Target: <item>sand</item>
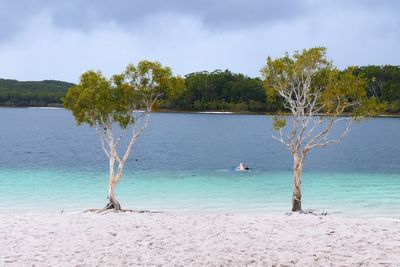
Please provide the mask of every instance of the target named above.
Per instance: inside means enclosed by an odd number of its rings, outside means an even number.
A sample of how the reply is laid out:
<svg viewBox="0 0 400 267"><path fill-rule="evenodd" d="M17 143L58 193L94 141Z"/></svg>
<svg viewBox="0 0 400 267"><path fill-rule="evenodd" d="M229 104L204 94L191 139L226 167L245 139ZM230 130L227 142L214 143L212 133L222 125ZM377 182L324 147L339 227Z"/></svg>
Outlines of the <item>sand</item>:
<svg viewBox="0 0 400 267"><path fill-rule="evenodd" d="M304 215L233 214L178 214L158 213L104 214L62 214L0 214L0 266L162 266L388 266L400 266L400 219L358 218L349 218L333 215L324 216Z"/></svg>

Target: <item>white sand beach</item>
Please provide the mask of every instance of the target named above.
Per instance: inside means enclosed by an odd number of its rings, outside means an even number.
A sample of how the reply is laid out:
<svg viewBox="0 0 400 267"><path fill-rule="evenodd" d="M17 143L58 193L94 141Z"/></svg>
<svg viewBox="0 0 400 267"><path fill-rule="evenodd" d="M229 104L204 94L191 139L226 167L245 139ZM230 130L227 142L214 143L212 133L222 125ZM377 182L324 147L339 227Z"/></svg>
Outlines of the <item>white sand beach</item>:
<svg viewBox="0 0 400 267"><path fill-rule="evenodd" d="M400 219L347 218L338 216L290 215L237 214L231 215L203 214L132 213L122 214L0 214L0 266L151 266L155 265L164 266L400 266Z"/></svg>

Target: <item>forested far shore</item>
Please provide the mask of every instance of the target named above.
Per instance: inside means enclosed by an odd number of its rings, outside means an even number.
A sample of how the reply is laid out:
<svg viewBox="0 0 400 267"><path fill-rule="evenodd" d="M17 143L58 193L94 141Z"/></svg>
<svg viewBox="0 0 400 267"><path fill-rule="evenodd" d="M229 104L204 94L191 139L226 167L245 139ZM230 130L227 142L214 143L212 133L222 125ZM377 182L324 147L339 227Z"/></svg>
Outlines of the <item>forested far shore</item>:
<svg viewBox="0 0 400 267"><path fill-rule="evenodd" d="M51 80L37 81L20 81L8 79L0 79L0 106L29 107L62 107L62 99L65 95L68 89L75 85L75 84L67 82Z"/></svg>
<svg viewBox="0 0 400 267"><path fill-rule="evenodd" d="M264 88L263 81L258 77L252 78L242 74L229 71L216 70L212 72L204 71L187 74L184 78L184 84L169 94L162 97L155 108L164 111L226 111L248 113L246 112L256 113L267 112L271 113L282 111L282 103L278 100L269 99ZM27 107L62 107L62 100L69 88L74 87L73 83L52 80L36 81L21 81L6 79L0 79L0 106ZM400 113L400 66L384 65L386 66L356 66L353 73L364 78L367 83L366 89L367 95L387 104L389 113Z"/></svg>

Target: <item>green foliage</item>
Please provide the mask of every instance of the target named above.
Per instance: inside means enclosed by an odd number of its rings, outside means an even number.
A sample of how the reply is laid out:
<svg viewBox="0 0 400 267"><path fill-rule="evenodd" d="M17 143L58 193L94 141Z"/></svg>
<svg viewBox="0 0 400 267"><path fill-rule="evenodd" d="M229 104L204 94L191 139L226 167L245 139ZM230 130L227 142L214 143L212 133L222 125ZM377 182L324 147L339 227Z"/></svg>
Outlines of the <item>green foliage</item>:
<svg viewBox="0 0 400 267"><path fill-rule="evenodd" d="M274 68L262 68L262 74L265 79L251 78L241 74L218 70L211 72L198 72L189 74L184 77L173 77L169 68L164 68L157 62L144 61L135 66L131 65L123 73L113 76L109 81L113 87L119 86L121 94L131 94L125 100L135 96L140 99L145 96L151 97L163 92L154 104L153 109L192 111L214 110L219 111L254 112L273 112L288 111L284 106L284 101L272 85L280 82L283 87L288 85L286 78L292 78L303 70L317 69L317 73L314 77L312 83L312 90L326 88L320 100L326 105L324 112L328 114L336 114L336 108L346 106L343 112L348 113L362 114L368 109L374 110L373 114L388 112L396 113L400 112L400 66L375 66L351 67L343 71L336 70L325 56L326 48L313 48L300 52L296 52L291 58L287 52L282 58L274 59L268 58L267 63ZM62 98L73 84L59 81L23 82L0 79L0 106L62 106ZM128 88L134 85L138 88L145 87L151 87L151 91L132 91ZM356 88L365 86L363 93ZM362 99L356 106L356 99ZM138 105L136 109L144 109ZM370 103L375 103L372 109ZM155 75L151 76L154 71Z"/></svg>
<svg viewBox="0 0 400 267"><path fill-rule="evenodd" d="M168 103L162 102L163 106L175 110L191 110L195 111L212 110L225 110L242 112L251 111L259 112L267 110L266 100L266 96L262 87L262 83L260 79L247 77L242 74L235 74L226 69L225 71L218 70L211 72L201 72L191 73L185 76L184 85L184 90L180 90L180 95Z"/></svg>
<svg viewBox="0 0 400 267"><path fill-rule="evenodd" d="M278 131L282 129L286 126L286 119L283 115L279 114L273 117L273 129L274 131Z"/></svg>
<svg viewBox="0 0 400 267"><path fill-rule="evenodd" d="M159 62L141 61L136 67L130 63L123 74L128 86L132 88L133 97L135 101L133 101L134 105L133 109L142 109L146 110L152 106L155 100L168 92L172 91L171 88L177 80L172 75L172 70L168 67L163 67Z"/></svg>
<svg viewBox="0 0 400 267"><path fill-rule="evenodd" d="M283 57L275 59L268 57L265 67L261 69L261 74L264 79L263 83L267 96L272 102L285 103L282 94L291 96L294 92L292 90L293 88L305 85L305 82L311 82L310 91L311 95L313 93L321 87L326 85L329 75L333 68L331 62L326 57L326 49L322 47L317 47L306 50L305 48L302 52L296 51L292 57L287 52ZM313 73L313 81L304 81L305 73ZM282 111L288 111L283 109L283 104L276 107Z"/></svg>
<svg viewBox="0 0 400 267"><path fill-rule="evenodd" d="M386 102L379 101L376 97L371 97L366 99L360 107L353 112L353 116L357 119L364 117L375 116L382 114L388 110L389 106Z"/></svg>
<svg viewBox="0 0 400 267"><path fill-rule="evenodd" d="M70 87L74 86L74 84L65 82L49 80L41 81L32 81L24 82L13 80L4 79L0 79L0 106L61 106L62 102L61 99L65 94Z"/></svg>
<svg viewBox="0 0 400 267"><path fill-rule="evenodd" d="M280 102L285 103L285 107L290 107L291 112L297 116L303 114L315 113L331 116L337 116L350 113L357 117L368 116L384 109L386 105L374 98L368 98L367 93L367 80L355 74L355 68L350 68L342 72L336 69L326 57L326 49L322 47L315 47L317 48L306 49L301 52L295 52L291 58L287 52L283 57L276 59L268 58L266 66L260 71L264 79L264 85L267 95L273 99L279 99ZM275 119L274 128L279 129L284 125L281 119Z"/></svg>
<svg viewBox="0 0 400 267"><path fill-rule="evenodd" d="M361 116L364 113L363 110L367 111L366 107L363 107L367 100L366 87L366 81L363 79L353 74L353 69L350 68L345 71L341 72L336 69L332 69L328 74L324 90L322 92L321 99L321 103L324 107L323 110L326 115L339 115L345 112L356 113Z"/></svg>
<svg viewBox="0 0 400 267"><path fill-rule="evenodd" d="M91 126L105 126L109 127L115 123L122 128L126 128L131 124L135 123L133 112L139 110L150 111L158 97L170 90L170 87L176 83L177 78L173 78L171 70L167 67L162 67L159 62L141 61L137 66L130 64L123 73L114 75L110 80L106 79L100 72L88 71L81 75L79 84L68 90L64 100L64 107L72 112L78 125L86 123Z"/></svg>
<svg viewBox="0 0 400 267"><path fill-rule="evenodd" d="M367 93L369 97L375 97L379 101L387 103L388 111L393 112L400 112L400 66L394 66L387 65L383 66L366 66L358 67L354 68L354 72L359 75L365 78L367 82Z"/></svg>
<svg viewBox="0 0 400 267"><path fill-rule="evenodd" d="M127 103L124 98L126 94L121 84L116 84L113 86L112 81L107 80L100 72L86 71L80 78L79 84L69 89L64 99L64 107L72 112L75 119L78 125L86 123L92 127L96 125L110 125L116 121L121 128L125 128L132 122L130 106Z"/></svg>
<svg viewBox="0 0 400 267"><path fill-rule="evenodd" d="M179 100L185 93L186 88L185 87L185 79L179 76L175 77L172 77L170 86L167 89L164 99L168 99L170 101L175 102Z"/></svg>

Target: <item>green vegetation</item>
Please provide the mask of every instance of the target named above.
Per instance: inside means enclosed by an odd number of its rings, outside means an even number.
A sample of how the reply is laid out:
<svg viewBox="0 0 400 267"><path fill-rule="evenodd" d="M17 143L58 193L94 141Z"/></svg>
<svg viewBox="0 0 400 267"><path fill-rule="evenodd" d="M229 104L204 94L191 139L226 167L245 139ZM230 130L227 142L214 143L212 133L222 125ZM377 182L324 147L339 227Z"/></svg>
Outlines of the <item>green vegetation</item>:
<svg viewBox="0 0 400 267"><path fill-rule="evenodd" d="M292 115L291 120L287 122L284 116L276 116L272 128L277 132L275 138L286 146L292 154L293 161L294 185L292 203L292 211L301 211L301 176L308 153L315 148L321 147L340 142L347 134L354 121L365 117L378 114L386 110L386 105L379 102L375 96L368 97L367 90L367 79L355 74L354 68L349 68L345 71L339 71L326 56L326 48L317 47L296 52L291 56L287 52L283 57L275 59L268 57L266 65L261 71L267 95L283 104L283 112L287 112ZM337 133L332 133L333 128L338 128Z"/></svg>
<svg viewBox="0 0 400 267"><path fill-rule="evenodd" d="M121 206L115 195L115 189L121 178L125 164L137 139L144 131L148 124L148 117L158 99L162 96L173 99L179 94L184 81L179 77L174 77L170 68L164 67L159 62L142 61L137 65L128 65L123 73L114 75L109 79L105 78L100 72L88 71L81 75L79 84L69 89L64 99L64 107L72 113L78 125L86 124L96 129L100 137L103 149L109 160L109 181L108 196L109 202L105 209L121 210ZM121 138L131 136L124 154L119 146Z"/></svg>
<svg viewBox="0 0 400 267"><path fill-rule="evenodd" d="M248 111L253 112L273 111L273 107L266 104L266 95L262 85L262 81L258 78L251 78L241 74L237 74L233 73L228 70L223 71L219 70L211 72L204 71L192 73L185 76L185 84L184 89L177 98L172 101L169 99L164 99L160 104L160 108L164 109L186 111L227 111L244 112Z"/></svg>
<svg viewBox="0 0 400 267"><path fill-rule="evenodd" d="M282 110L282 102L272 94L268 96L263 88L263 84L260 78L251 78L239 73L233 73L228 70L216 70L212 72L205 71L186 74L185 79L176 81L176 88L171 89L169 93L161 97L155 108L160 110L173 111L223 111L246 112L270 112L274 113ZM59 81L22 82L0 79L0 106L62 106L62 98L73 84ZM387 103L389 113L400 113L400 66L387 66L363 66L351 68L353 74L363 77L366 81L366 89L367 96L381 102Z"/></svg>
<svg viewBox="0 0 400 267"><path fill-rule="evenodd" d="M389 112L394 113L400 113L400 66L394 66L387 65L383 66L371 66L355 67L354 72L367 80L367 93L369 97L376 97L379 101L383 101L389 103Z"/></svg>
<svg viewBox="0 0 400 267"><path fill-rule="evenodd" d="M28 81L24 82L6 79L0 79L0 106L15 106L19 107L36 106L53 106L55 107L62 106L62 98L70 87L74 86L74 84L66 82L49 80L41 81Z"/></svg>

